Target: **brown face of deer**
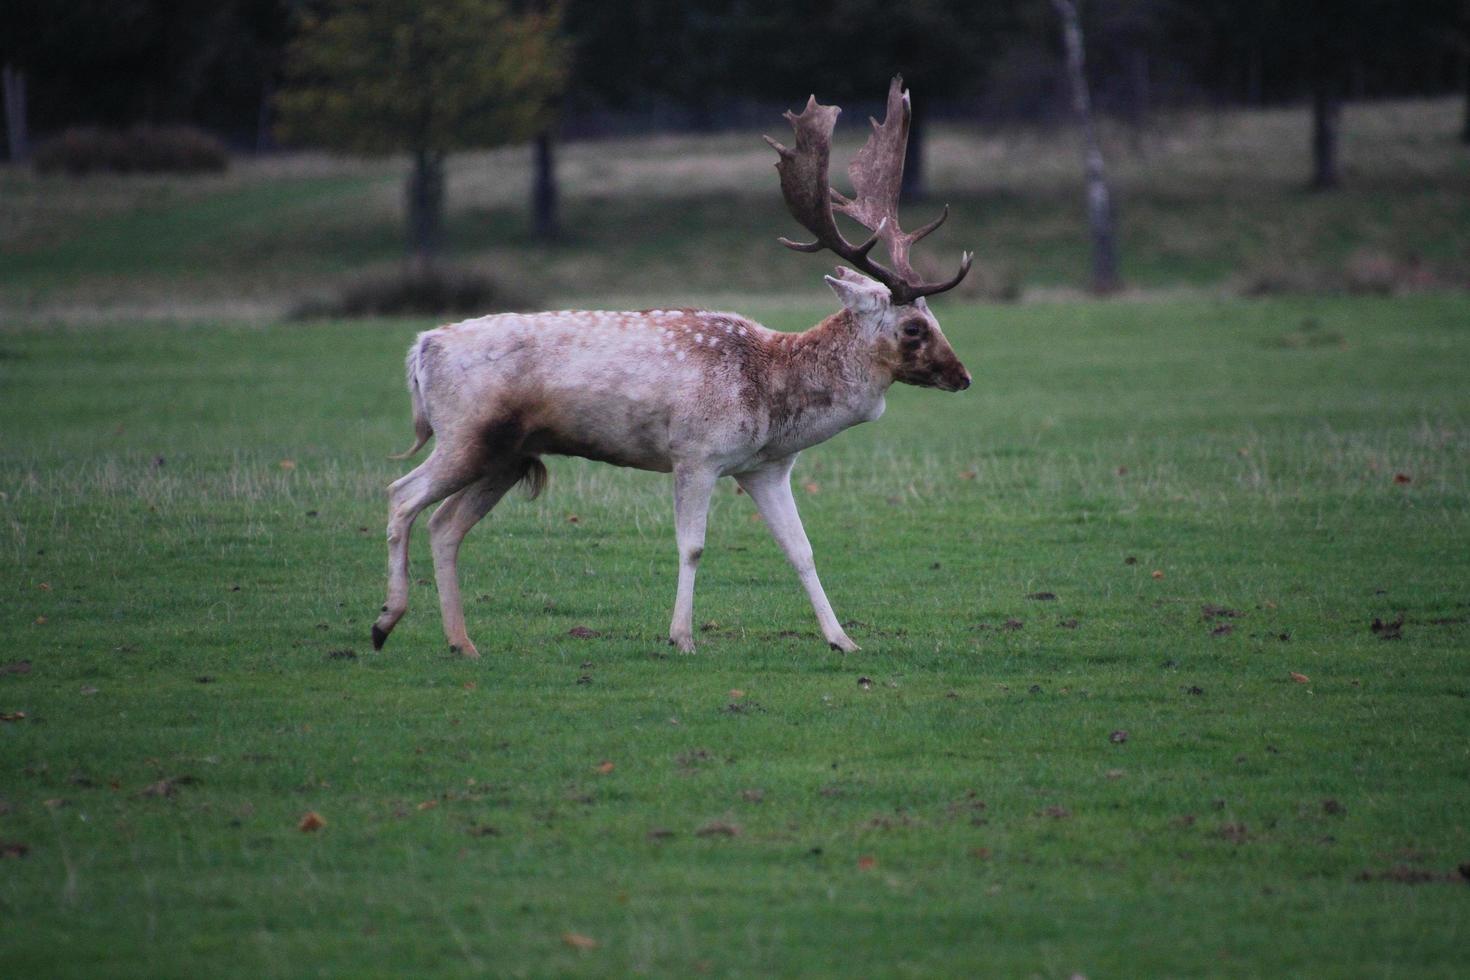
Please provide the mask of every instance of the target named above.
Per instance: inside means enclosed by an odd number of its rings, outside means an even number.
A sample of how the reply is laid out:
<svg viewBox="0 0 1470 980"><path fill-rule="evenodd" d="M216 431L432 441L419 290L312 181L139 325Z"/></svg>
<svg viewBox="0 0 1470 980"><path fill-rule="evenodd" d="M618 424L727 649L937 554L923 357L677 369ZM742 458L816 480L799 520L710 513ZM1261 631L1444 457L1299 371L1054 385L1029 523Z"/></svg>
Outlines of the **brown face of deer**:
<svg viewBox="0 0 1470 980"><path fill-rule="evenodd" d="M904 383L948 391L965 391L971 384L971 376L959 359L933 316L920 302L912 305L897 307L893 310L897 323L896 335L898 362L894 370L894 380Z"/></svg>

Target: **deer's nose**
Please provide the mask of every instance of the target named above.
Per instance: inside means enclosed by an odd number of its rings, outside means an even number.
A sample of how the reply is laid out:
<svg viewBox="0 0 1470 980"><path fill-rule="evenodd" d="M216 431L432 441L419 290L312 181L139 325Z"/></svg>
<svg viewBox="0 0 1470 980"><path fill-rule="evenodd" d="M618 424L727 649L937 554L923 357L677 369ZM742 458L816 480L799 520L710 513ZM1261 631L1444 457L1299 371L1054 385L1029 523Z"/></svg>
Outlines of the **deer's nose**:
<svg viewBox="0 0 1470 980"><path fill-rule="evenodd" d="M972 375L967 371L963 371L961 376L957 384L956 390L961 391L968 389L972 383Z"/></svg>

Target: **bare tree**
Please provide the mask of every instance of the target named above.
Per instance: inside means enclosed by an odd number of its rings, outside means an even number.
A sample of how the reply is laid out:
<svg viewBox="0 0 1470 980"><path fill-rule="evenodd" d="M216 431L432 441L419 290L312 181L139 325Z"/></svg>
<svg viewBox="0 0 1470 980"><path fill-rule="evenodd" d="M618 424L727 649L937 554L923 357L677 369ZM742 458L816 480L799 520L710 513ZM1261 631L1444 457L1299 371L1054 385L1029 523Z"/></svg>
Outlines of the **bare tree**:
<svg viewBox="0 0 1470 980"><path fill-rule="evenodd" d="M1052 0L1053 7L1061 19L1073 108L1083 131L1086 195L1092 252L1092 291L1101 294L1116 291L1120 286L1115 223L1103 157L1098 139L1085 72L1084 41L1076 4L1071 0Z"/></svg>

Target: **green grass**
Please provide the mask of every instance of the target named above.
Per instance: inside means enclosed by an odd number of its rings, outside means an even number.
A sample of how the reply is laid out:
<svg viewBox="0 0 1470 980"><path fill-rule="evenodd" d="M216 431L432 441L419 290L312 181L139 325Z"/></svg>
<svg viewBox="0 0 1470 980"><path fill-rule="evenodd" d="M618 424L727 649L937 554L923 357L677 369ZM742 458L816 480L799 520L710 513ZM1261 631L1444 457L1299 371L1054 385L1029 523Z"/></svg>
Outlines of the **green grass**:
<svg viewBox="0 0 1470 980"><path fill-rule="evenodd" d="M1458 133L1461 105L1454 100L1351 105L1343 119L1343 190L1328 195L1307 192L1309 119L1304 109L1162 116L1143 134L1107 130L1108 161L1117 204L1125 281L1137 290L1296 292L1470 287L1470 169ZM158 316L225 310L271 315L347 276L398 261L403 251L402 181L405 162L285 157L238 160L229 174L197 178L147 177L39 178L13 167L0 170L0 317L72 316L80 309L102 307ZM565 237L553 246L533 240L527 225L531 156L526 148L455 156L450 165L446 238L450 256L494 273L556 305L620 304L618 297L657 296L659 302L727 302L730 296L799 295L830 262L793 255L773 240L795 229L779 197L770 151L755 132L570 143L559 154ZM928 150L932 199L905 211L915 226L949 202L953 217L916 258L932 275L947 274L962 248L975 249L980 262L961 294L1050 296L1076 291L1088 281L1087 241L1076 134L1070 130L998 129L952 124L937 128ZM856 149L860 128L840 133L839 162ZM1365 263L1386 271L1366 283L1355 268ZM778 136L785 125L774 114L767 131Z"/></svg>
<svg viewBox="0 0 1470 980"><path fill-rule="evenodd" d="M0 860L0 971L8 976L557 975L1459 975L1470 931L1470 888L1455 869L1469 858L1470 415L1465 298L1188 301L990 308L949 304L939 314L977 384L962 396L896 388L886 417L808 453L797 469L800 502L830 597L864 651L845 657L826 651L795 580L742 496L718 494L697 599L700 653L679 657L663 645L676 571L666 478L558 459L542 501L508 500L465 544L469 628L486 657L463 663L444 651L432 588L420 580L408 616L381 655L365 639L383 592L382 487L402 469L383 457L410 441L400 355L418 323L120 325L112 329L14 327L0 334L0 626L7 640L0 677L0 723L0 841L28 852ZM771 305L753 311L780 328L800 328L824 311ZM1402 639L1382 640L1368 625L1403 613ZM430 575L420 525L413 575ZM307 810L327 820L315 834L295 829ZM1240 613L1207 620L1206 603Z"/></svg>

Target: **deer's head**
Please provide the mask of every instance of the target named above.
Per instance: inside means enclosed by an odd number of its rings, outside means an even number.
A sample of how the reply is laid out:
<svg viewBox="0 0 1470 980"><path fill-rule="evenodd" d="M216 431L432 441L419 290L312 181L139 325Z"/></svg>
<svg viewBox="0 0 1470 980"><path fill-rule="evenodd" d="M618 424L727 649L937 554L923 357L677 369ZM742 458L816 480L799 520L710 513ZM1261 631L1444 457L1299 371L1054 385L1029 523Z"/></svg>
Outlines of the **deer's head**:
<svg viewBox="0 0 1470 980"><path fill-rule="evenodd" d="M895 304L888 286L843 266L825 279L851 316L860 334L872 349L875 359L896 381L948 391L961 391L971 386L971 376L956 355L923 297L918 297L905 304Z"/></svg>
<svg viewBox="0 0 1470 980"><path fill-rule="evenodd" d="M765 137L781 157L776 164L785 201L794 217L816 237L809 244L780 239L790 249L810 253L828 249L849 263L853 269L840 268L826 279L885 362L890 362L895 380L954 391L969 387L970 377L943 335L924 298L956 287L969 271L974 255L964 252L958 272L947 281L927 282L915 273L908 258L911 246L939 227L948 216L947 205L939 217L913 232L903 232L897 221L897 208L911 116L910 100L899 75L891 80L884 122L872 120L873 132L847 168L855 193L850 199L830 186L828 175L832 134L840 108L818 104L812 96L802 114L785 113L796 134L794 149ZM868 230L871 237L854 246L837 227L834 209ZM881 264L869 255L881 240L893 268Z"/></svg>

